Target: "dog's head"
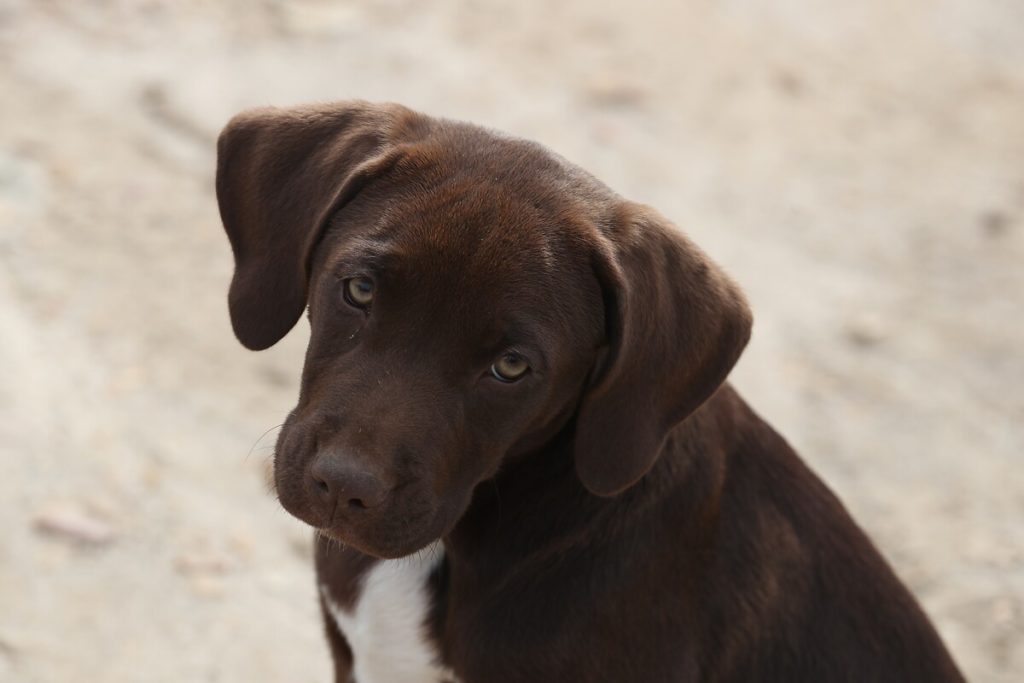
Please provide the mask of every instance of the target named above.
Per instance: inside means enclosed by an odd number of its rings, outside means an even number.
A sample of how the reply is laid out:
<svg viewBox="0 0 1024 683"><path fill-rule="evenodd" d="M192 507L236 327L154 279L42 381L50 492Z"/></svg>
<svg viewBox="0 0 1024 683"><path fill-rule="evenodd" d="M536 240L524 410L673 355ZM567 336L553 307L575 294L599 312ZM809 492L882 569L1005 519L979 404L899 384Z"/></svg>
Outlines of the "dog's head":
<svg viewBox="0 0 1024 683"><path fill-rule="evenodd" d="M400 106L349 102L322 107L254 110L231 120L219 139L217 186L221 215L236 258L228 305L239 341L251 349L268 348L289 332L307 307L311 331L298 404L281 430L275 458L275 481L282 504L300 519L370 554L391 558L411 553L448 532L466 509L476 486L495 475L505 462L530 456L564 429L573 429L577 476L592 493L608 497L630 487L651 468L669 431L705 401L724 380L749 337L750 315L740 292L703 253L648 208L624 201L583 172L536 145L463 124L426 117Z"/></svg>

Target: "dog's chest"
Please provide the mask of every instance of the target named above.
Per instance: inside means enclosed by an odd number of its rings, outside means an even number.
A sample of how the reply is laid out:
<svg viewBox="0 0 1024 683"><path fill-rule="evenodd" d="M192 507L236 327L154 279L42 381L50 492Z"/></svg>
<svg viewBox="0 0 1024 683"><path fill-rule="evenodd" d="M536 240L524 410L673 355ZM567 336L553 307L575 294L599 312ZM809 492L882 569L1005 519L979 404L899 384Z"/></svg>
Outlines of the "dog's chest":
<svg viewBox="0 0 1024 683"><path fill-rule="evenodd" d="M356 683L389 683L401 681L420 683L454 683L458 680L441 662L440 652L426 630L431 602L428 578L444 557L443 545L437 543L410 557L380 562L373 566L362 580L359 595L352 609L343 609L331 597L325 586L320 587L330 615L346 639L353 654L353 678Z"/></svg>

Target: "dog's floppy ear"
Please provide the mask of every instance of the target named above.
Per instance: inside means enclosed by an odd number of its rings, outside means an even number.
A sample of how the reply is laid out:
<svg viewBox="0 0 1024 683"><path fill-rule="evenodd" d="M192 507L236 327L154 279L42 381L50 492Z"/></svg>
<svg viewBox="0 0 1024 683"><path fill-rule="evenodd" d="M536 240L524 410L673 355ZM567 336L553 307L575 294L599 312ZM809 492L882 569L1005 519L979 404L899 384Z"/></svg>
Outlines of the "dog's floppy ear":
<svg viewBox="0 0 1024 683"><path fill-rule="evenodd" d="M221 217L234 253L235 269L229 293L229 308L234 332L244 346L256 350L267 348L282 338L297 323L306 305L311 255L330 217L375 177L396 164L402 139L416 136L426 124L426 118L397 105L378 105L362 102L347 102L329 105L286 109L266 108L244 112L230 121L219 137L216 188Z"/></svg>
<svg viewBox="0 0 1024 683"><path fill-rule="evenodd" d="M578 476L589 491L602 496L615 495L637 482L653 465L670 430L698 408L722 384L749 339L752 319L747 303L736 285L697 247L652 210L635 204L622 204L612 227L599 237L593 264L604 292L608 350L582 400L576 428L575 459Z"/></svg>

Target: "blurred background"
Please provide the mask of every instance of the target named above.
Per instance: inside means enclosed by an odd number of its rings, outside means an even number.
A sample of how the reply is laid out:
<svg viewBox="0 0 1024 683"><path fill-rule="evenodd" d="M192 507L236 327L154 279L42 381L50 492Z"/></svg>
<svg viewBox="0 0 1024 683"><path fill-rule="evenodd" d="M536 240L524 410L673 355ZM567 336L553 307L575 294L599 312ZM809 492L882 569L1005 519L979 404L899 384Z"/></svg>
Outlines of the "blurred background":
<svg viewBox="0 0 1024 683"><path fill-rule="evenodd" d="M699 0L433 1L0 1L0 682L327 681L330 667L316 608L308 531L281 511L264 483L276 430L296 396L306 322L276 348L254 355L232 338L224 300L232 264L213 193L214 139L229 116L246 107L356 97L397 101L433 114L466 119L544 142L629 197L654 205L690 234L746 288L756 313L754 339L732 378L743 394L835 489L921 600L972 681L1020 682L1024 663L1024 8L1020 0Z"/></svg>

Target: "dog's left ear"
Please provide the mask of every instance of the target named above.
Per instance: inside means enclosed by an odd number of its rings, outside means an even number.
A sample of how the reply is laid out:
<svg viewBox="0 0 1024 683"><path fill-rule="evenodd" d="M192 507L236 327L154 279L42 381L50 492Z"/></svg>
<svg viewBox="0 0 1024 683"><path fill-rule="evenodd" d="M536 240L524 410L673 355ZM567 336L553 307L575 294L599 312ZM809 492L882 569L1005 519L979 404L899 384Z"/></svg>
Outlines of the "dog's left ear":
<svg viewBox="0 0 1024 683"><path fill-rule="evenodd" d="M590 492L607 497L629 488L651 469L670 431L708 399L724 381L749 339L752 322L750 310L740 290L703 252L654 211L640 205L624 203L612 227L599 236L593 264L604 293L608 351L582 400L575 435L575 462L579 478Z"/></svg>

